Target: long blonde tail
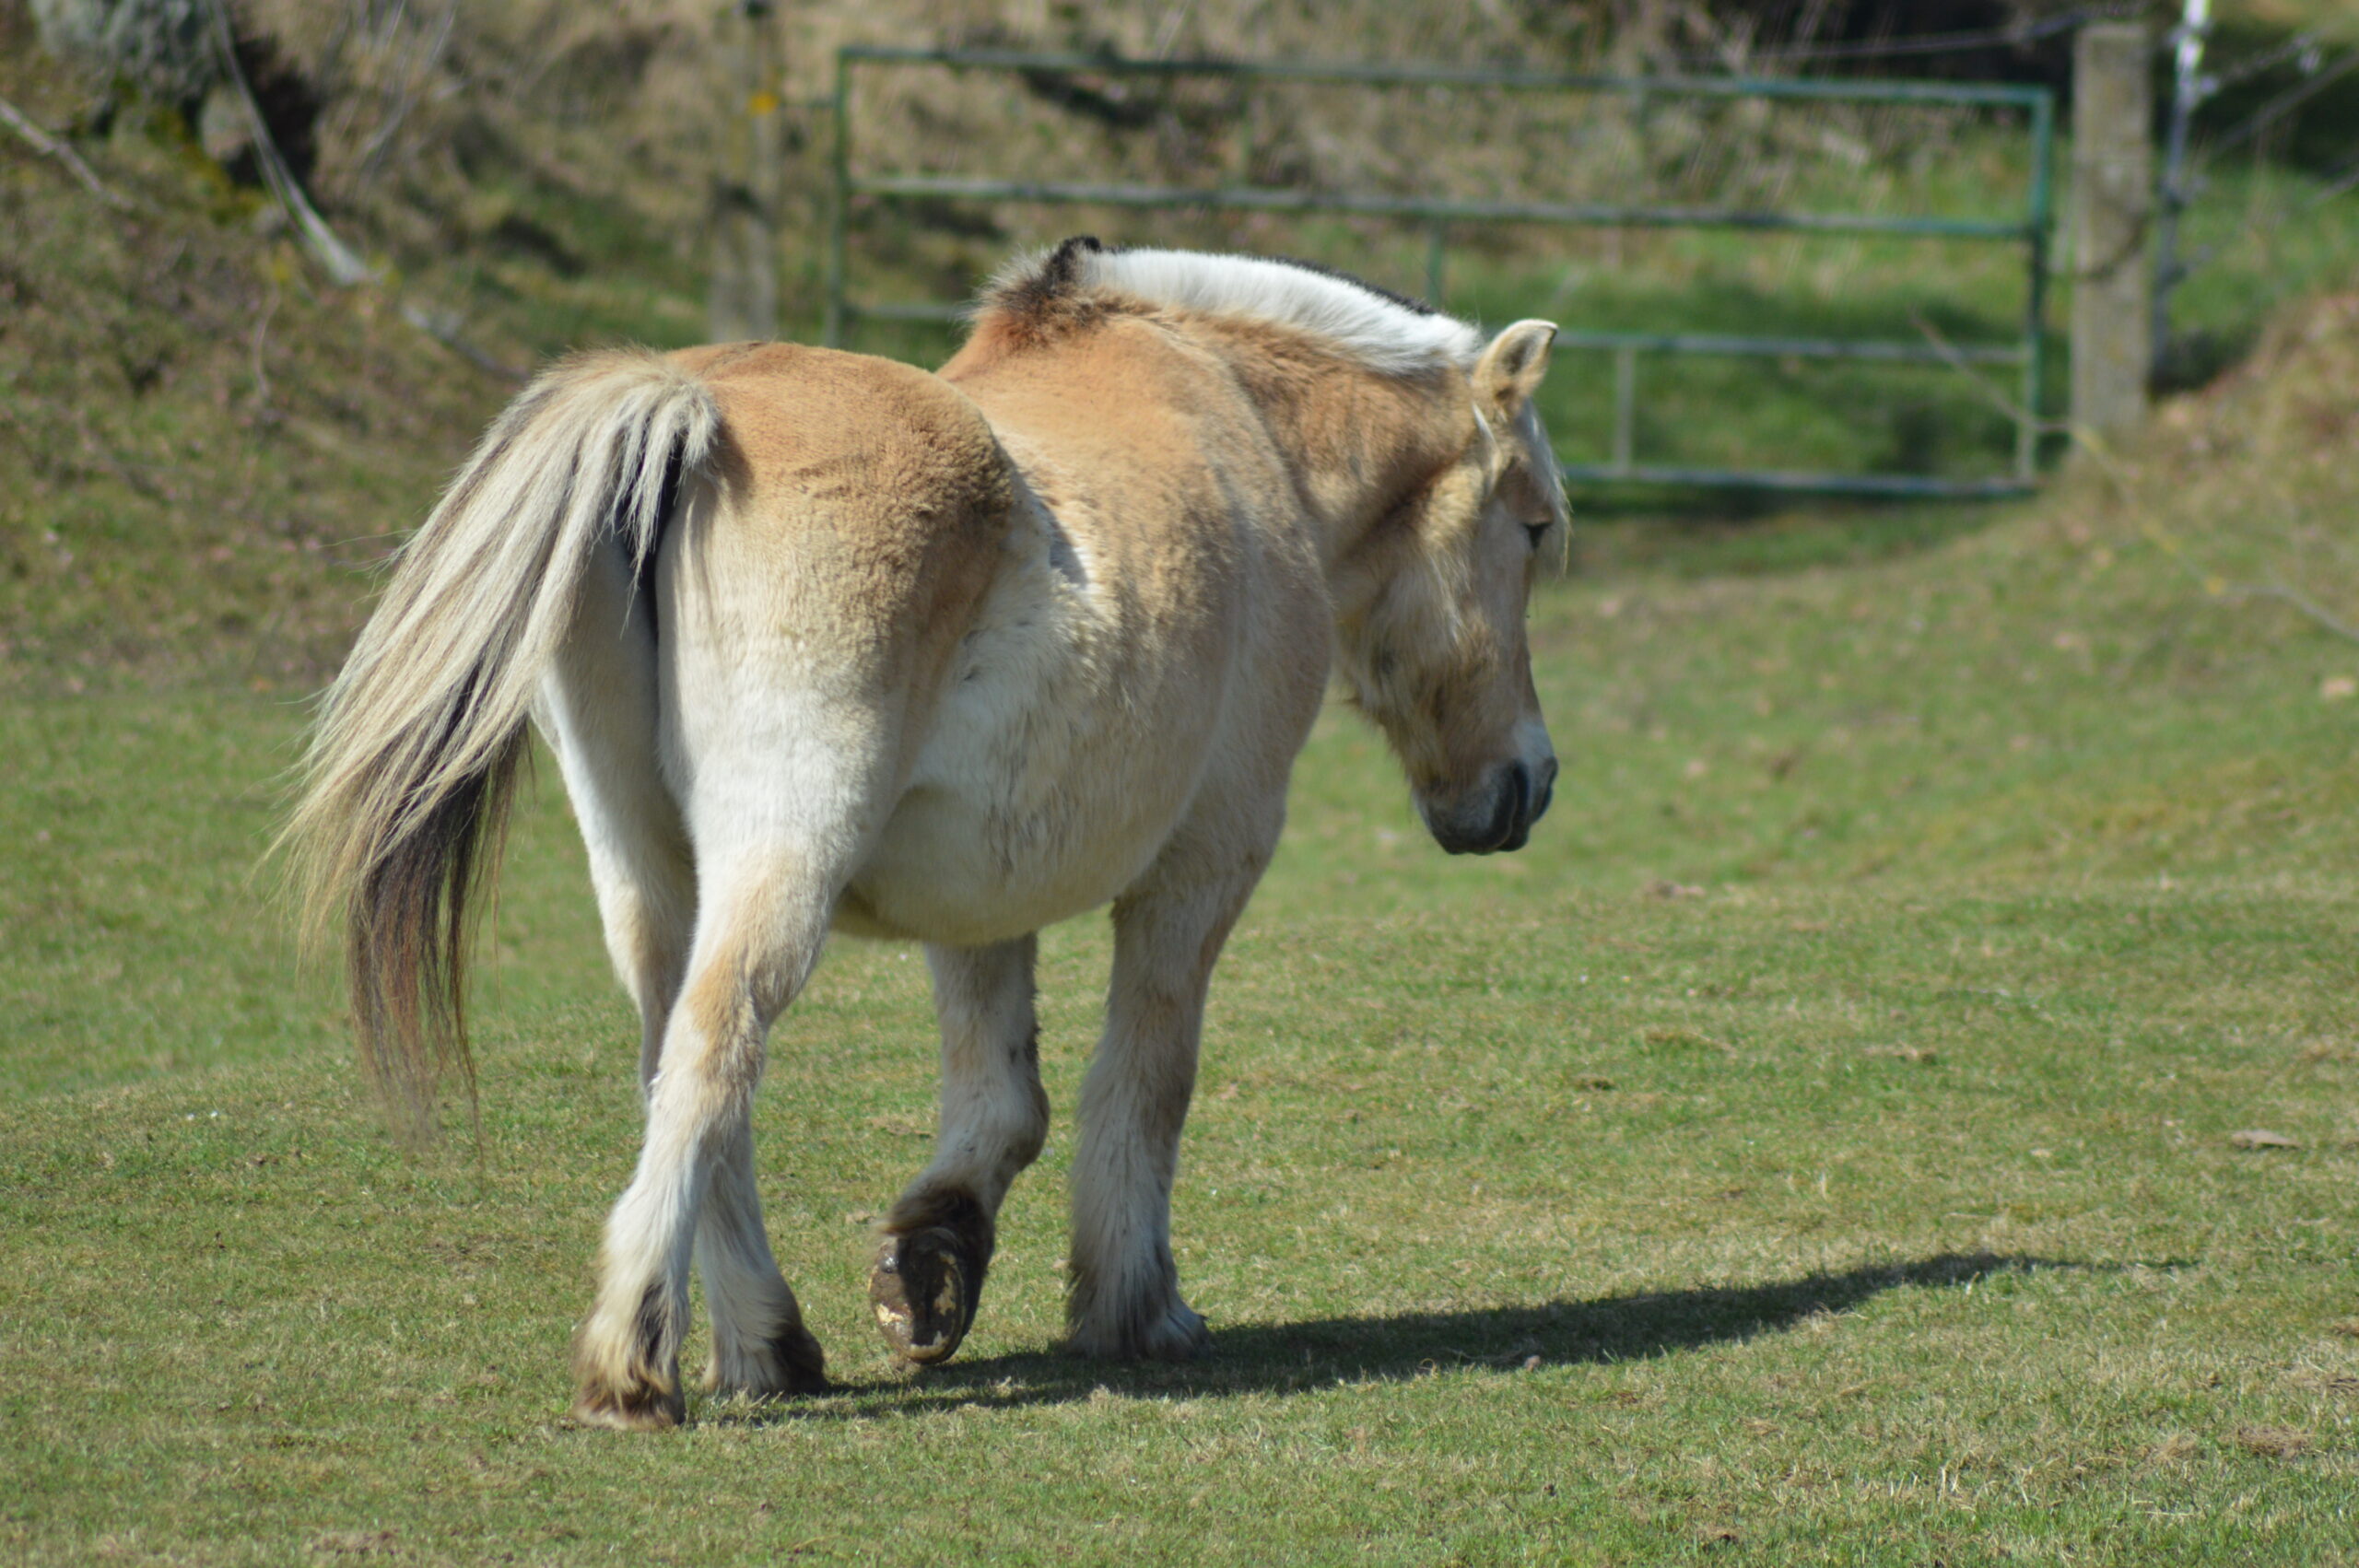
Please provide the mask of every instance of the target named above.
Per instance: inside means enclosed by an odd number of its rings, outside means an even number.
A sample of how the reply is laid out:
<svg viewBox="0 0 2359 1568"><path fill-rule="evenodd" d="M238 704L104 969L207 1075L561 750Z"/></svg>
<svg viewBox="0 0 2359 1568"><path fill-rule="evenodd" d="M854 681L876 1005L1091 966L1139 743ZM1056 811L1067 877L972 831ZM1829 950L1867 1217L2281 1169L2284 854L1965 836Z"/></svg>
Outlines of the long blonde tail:
<svg viewBox="0 0 2359 1568"><path fill-rule="evenodd" d="M490 883L538 684L571 631L577 586L594 551L619 551L638 571L651 559L680 481L705 464L720 429L720 410L705 383L664 358L646 351L611 351L574 356L546 371L500 415L435 510L403 550L383 597L325 699L305 761L303 795L282 835L311 931L343 915L356 1031L364 1065L405 1136L429 1135L439 1083L455 1071L474 1095L474 1070L464 1027L464 980L469 911Z"/></svg>

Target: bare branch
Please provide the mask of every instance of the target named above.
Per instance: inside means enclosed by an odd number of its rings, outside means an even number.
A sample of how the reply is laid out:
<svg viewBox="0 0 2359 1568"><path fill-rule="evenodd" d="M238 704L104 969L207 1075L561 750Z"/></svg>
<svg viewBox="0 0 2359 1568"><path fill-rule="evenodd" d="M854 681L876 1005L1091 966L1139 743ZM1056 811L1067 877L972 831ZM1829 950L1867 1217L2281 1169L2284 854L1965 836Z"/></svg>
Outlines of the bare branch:
<svg viewBox="0 0 2359 1568"><path fill-rule="evenodd" d="M460 333L456 321L407 300L398 306L399 316L408 324L486 372L517 383L529 379L530 372L499 360L466 340Z"/></svg>
<svg viewBox="0 0 2359 1568"><path fill-rule="evenodd" d="M270 400L272 386L265 363L264 351L268 329L281 303L281 290L274 280L266 307L260 314L251 335L250 345L254 384L253 399L257 407L266 407Z"/></svg>
<svg viewBox="0 0 2359 1568"><path fill-rule="evenodd" d="M47 133L5 98L0 98L0 117L38 152L58 161L98 199L116 211L135 211L137 204L105 185L87 163L69 145Z"/></svg>
<svg viewBox="0 0 2359 1568"><path fill-rule="evenodd" d="M2296 610L2328 631L2345 638L2359 642L2359 630L2298 591L2277 582L2255 585L2229 585L2218 591L2221 597L2237 601L2262 599L2281 602Z"/></svg>
<svg viewBox="0 0 2359 1568"><path fill-rule="evenodd" d="M337 286L347 287L374 280L378 275L329 228L286 163L236 55L235 36L221 0L208 0L217 52L223 71L244 107L253 138L254 152L268 184L309 252Z"/></svg>

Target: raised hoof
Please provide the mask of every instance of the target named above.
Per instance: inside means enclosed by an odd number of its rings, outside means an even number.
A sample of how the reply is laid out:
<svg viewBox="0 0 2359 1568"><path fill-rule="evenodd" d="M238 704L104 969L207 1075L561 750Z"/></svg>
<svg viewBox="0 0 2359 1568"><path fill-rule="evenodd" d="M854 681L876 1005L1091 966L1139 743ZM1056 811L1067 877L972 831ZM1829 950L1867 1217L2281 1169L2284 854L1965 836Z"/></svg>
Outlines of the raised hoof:
<svg viewBox="0 0 2359 1568"><path fill-rule="evenodd" d="M661 1431L682 1425L686 1414L685 1398L679 1391L647 1388L628 1391L586 1387L580 1390L570 1416L579 1424L627 1431Z"/></svg>
<svg viewBox="0 0 2359 1568"><path fill-rule="evenodd" d="M886 1237L872 1273L869 1296L881 1331L893 1353L901 1361L919 1365L939 1363L954 1354L972 1323L983 1270L955 1230L940 1226Z"/></svg>
<svg viewBox="0 0 2359 1568"><path fill-rule="evenodd" d="M741 1395L754 1399L826 1393L830 1387L824 1370L824 1352L816 1338L799 1321L780 1331L761 1349L745 1355L735 1365L726 1365L718 1357L708 1365L703 1384L708 1392L722 1395Z"/></svg>

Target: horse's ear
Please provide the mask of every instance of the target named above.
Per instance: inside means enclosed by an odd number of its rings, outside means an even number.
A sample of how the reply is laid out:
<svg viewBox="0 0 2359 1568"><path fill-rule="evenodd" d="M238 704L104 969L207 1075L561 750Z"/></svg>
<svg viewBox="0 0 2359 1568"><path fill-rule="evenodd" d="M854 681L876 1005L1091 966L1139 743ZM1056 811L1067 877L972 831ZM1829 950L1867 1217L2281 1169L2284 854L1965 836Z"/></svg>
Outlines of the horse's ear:
<svg viewBox="0 0 2359 1568"><path fill-rule="evenodd" d="M1473 372L1473 383L1479 399L1509 416L1520 411L1538 388L1547 366L1551 345L1558 330L1555 322L1529 318L1503 329L1485 349Z"/></svg>

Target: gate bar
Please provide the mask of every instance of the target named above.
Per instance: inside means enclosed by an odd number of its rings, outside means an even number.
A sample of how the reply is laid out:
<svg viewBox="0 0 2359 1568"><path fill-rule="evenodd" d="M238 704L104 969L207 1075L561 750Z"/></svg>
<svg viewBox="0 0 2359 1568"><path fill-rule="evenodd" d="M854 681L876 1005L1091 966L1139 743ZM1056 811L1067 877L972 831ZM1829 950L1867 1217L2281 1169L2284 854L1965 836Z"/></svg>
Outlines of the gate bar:
<svg viewBox="0 0 2359 1568"><path fill-rule="evenodd" d="M2024 365L2027 351L2022 344L1944 345L1902 341L1664 333L1616 333L1561 328L1553 345L1558 350L1618 352L1626 350L1693 354L1701 356L1852 359L1941 366L1959 363ZM967 319L971 306L931 301L861 303L845 301L847 317L886 321L950 323Z"/></svg>
<svg viewBox="0 0 2359 1568"><path fill-rule="evenodd" d="M1993 499L2033 494L2036 485L2009 476L1986 479L1955 479L1917 474L1827 473L1812 471L1731 470L1638 463L1626 465L1609 463L1562 463L1566 479L1603 483L1625 482L1651 485L1919 498Z"/></svg>
<svg viewBox="0 0 2359 1568"><path fill-rule="evenodd" d="M1891 216L1860 214L1762 212L1714 207L1642 206L1596 203L1562 204L1439 199L1247 187L1201 188L1136 184L1042 181L945 176L850 176L845 192L890 199L943 198L996 202L1181 209L1193 207L1284 212L1328 211L1442 221L1525 222L1569 227L1640 228L1710 228L2024 242L2030 238L2025 220Z"/></svg>
<svg viewBox="0 0 2359 1568"><path fill-rule="evenodd" d="M1769 98L1902 103L2034 107L2049 96L2047 88L1988 83L1957 84L1758 77L1651 76L1550 73L1489 67L1344 62L1285 62L1193 58L1145 60L1065 53L920 48L851 44L839 50L839 60L936 64L953 68L1028 72L1087 72L1162 76L1203 76L1344 84L1457 86L1529 90L1570 90L1708 98Z"/></svg>
<svg viewBox="0 0 2359 1568"><path fill-rule="evenodd" d="M1567 332L1562 345L1614 353L1618 405L1612 462L1565 464L1567 478L1880 496L1989 497L2026 493L2036 474L2047 356L2045 336L2055 146L2053 93L2041 87L1795 78L1627 77L1422 64L1193 59L1134 60L1070 53L844 45L835 58L832 163L835 190L827 231L825 338L839 345L851 319L949 322L963 318L966 308L929 303L861 305L846 298L851 198L861 193L886 201L923 198L1147 208L1219 208L1283 212L1332 211L1421 220L1428 230L1427 291L1438 308L1448 228L1455 222L1530 222L1571 227L1701 228L2024 243L2029 261L2023 337L2015 345L1926 344L1702 333ZM1241 186L1211 189L851 173L851 70L863 62L1030 74L1087 72L1166 77L1209 76L1322 83L1604 92L1646 96L2014 107L2026 112L2034 146L2031 187L2018 220L1760 212L1727 208L1419 199L1360 193L1294 192ZM2013 477L1961 480L1918 474L1740 471L1634 463L1636 355L1642 351L1939 363L2021 365L2022 398L2012 409L2016 436Z"/></svg>

